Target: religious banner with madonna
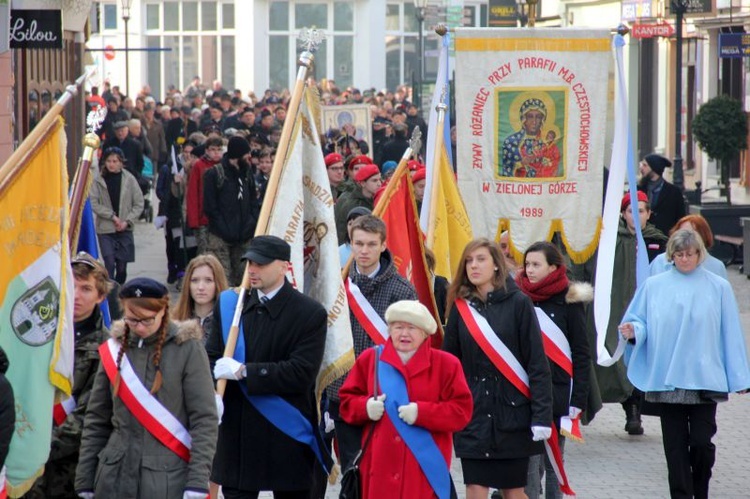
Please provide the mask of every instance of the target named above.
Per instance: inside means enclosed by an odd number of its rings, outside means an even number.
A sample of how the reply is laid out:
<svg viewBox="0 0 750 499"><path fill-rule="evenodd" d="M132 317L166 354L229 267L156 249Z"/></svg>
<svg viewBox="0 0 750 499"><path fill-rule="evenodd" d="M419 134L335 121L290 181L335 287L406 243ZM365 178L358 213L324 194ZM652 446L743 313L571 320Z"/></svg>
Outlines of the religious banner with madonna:
<svg viewBox="0 0 750 499"><path fill-rule="evenodd" d="M604 154L610 50L609 30L542 28L510 29L456 29L456 99L458 184L476 235L499 239L502 230L509 230L511 246L517 261L532 242L551 239L554 232L560 232L568 253L575 262L587 261L596 248L601 225Z"/></svg>

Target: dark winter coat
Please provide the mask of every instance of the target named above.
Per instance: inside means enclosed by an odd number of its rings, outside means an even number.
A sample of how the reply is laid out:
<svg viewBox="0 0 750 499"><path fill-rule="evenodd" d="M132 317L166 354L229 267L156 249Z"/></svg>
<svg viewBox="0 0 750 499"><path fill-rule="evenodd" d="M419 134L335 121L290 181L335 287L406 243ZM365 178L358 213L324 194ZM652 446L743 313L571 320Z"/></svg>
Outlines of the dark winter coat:
<svg viewBox="0 0 750 499"><path fill-rule="evenodd" d="M409 146L409 142L406 137L400 137L397 135L383 144L381 156L380 158L383 163L387 161L395 161L398 163L401 159L404 153Z"/></svg>
<svg viewBox="0 0 750 499"><path fill-rule="evenodd" d="M416 300L417 296L414 286L399 274L393 262L391 252L387 249L381 254L380 261L381 268L377 275L373 278L358 273L354 264L348 276L360 289L363 295L369 302L380 317L384 319L386 309L393 303L403 300ZM373 341L357 320L350 308L350 317L355 357L359 356L362 352L375 345ZM346 375L332 382L327 391L330 400L338 402L339 398L338 392L346 379Z"/></svg>
<svg viewBox="0 0 750 499"><path fill-rule="evenodd" d="M357 426L369 426L374 433L361 462L363 499L396 498L432 498L436 496L414 455L403 441L387 413L373 426L367 414L366 402L372 395L375 371L374 367L375 355L374 349L369 349L358 358L341 392L341 416L350 424ZM390 338L386 343L381 356L381 361L394 367L404 377L409 401L417 404L417 418L413 425L429 431L446 464L450 467L452 451L452 434L464 428L471 418L472 400L459 361L452 355L432 348L428 338L419 348L408 362L404 365Z"/></svg>
<svg viewBox="0 0 750 499"><path fill-rule="evenodd" d="M186 462L156 439L133 415L118 396L114 396L110 380L101 365L97 373L86 414L75 485L77 491L93 490L97 498L181 499L186 488L207 491L211 461L215 451L218 428L213 385L206 353L201 341L202 331L194 320L180 323L170 323L161 357L162 386L154 397L187 428L192 440L190 463ZM156 369L153 363L157 334L141 341L131 334L126 354L135 372L148 389L153 385ZM112 336L118 338L124 334L124 322L113 323Z"/></svg>
<svg viewBox="0 0 750 499"><path fill-rule="evenodd" d="M541 426L550 427L552 422L552 391L549 365L544 352L541 333L531 300L521 292L512 280L508 278L505 289L500 288L488 294L486 304L475 297L470 300L480 314L485 317L494 331L527 372L532 396L528 398L517 389L501 374L475 341L455 306L451 307L443 345L443 349L457 356L461 362L474 402L473 418L463 431L454 434L455 454L460 458L483 459L496 459L519 458L542 453L544 448L543 442L532 442L531 426Z"/></svg>
<svg viewBox="0 0 750 499"><path fill-rule="evenodd" d="M552 377L553 399L553 415L557 421L562 416L568 416L570 406L586 410L590 383L589 378L591 371L591 360L586 327L585 304L593 301L593 288L587 283L571 283L568 289L555 295L543 302L535 302L534 305L542 309L560 329L566 337L570 345L573 368L573 385L571 394L570 376L563 369L553 362L549 362Z"/></svg>
<svg viewBox="0 0 750 499"><path fill-rule="evenodd" d="M104 151L111 147L119 147L123 152L126 160L124 166L130 173L134 175L137 180L140 180L144 166L144 159L143 161L144 152L143 145L132 137L129 134L121 143L115 135L106 141L102 149Z"/></svg>
<svg viewBox="0 0 750 499"><path fill-rule="evenodd" d="M657 197L656 202L650 205L651 213L650 217L648 221L663 233L668 235L672 228L680 219L686 215L685 208L685 201L683 195L677 187L670 183L664 180L660 191ZM638 188L648 194L647 184L641 183Z"/></svg>
<svg viewBox="0 0 750 499"><path fill-rule="evenodd" d="M243 381L251 395L279 395L303 414L314 428L318 428L317 409L314 392L315 380L321 364L325 345L327 326L327 315L324 308L317 302L295 290L290 283L285 282L278 294L265 304L260 303L257 291L252 291L246 300L241 318L244 333L247 376ZM267 490L299 490L308 488L312 485L313 471L318 464L312 450L283 433L258 412L243 395L236 381L228 381L224 398L225 410L220 430L211 480L227 487L248 491ZM206 348L212 364L223 356L224 348L221 303L217 301L213 315L214 319Z"/></svg>
<svg viewBox="0 0 750 499"><path fill-rule="evenodd" d="M15 429L15 406L13 390L5 375L9 366L8 358L4 350L0 347L0 468L4 466L9 449L9 445Z"/></svg>
<svg viewBox="0 0 750 499"><path fill-rule="evenodd" d="M229 164L226 154L220 163L205 172L203 177L204 189L203 193L204 197L203 209L209 221L209 230L229 244L243 243L253 237L259 213L259 207L254 180L248 164L241 160L239 162L239 169ZM223 175L219 170L221 166ZM240 199L240 190L242 194Z"/></svg>

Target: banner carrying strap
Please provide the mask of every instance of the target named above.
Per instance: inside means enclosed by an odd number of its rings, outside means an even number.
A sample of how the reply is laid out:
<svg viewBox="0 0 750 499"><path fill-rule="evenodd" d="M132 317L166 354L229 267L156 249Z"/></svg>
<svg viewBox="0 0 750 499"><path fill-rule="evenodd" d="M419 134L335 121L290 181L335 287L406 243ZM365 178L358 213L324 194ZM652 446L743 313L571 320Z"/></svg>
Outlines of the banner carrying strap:
<svg viewBox="0 0 750 499"><path fill-rule="evenodd" d="M145 387L130 363L127 354L122 354L120 369L120 382L118 390L118 396L131 413L149 432L155 438L185 461L189 463L192 439L188 431L178 419ZM116 360L121 346L116 339L111 338L99 347L102 365L110 381L114 385L118 370Z"/></svg>
<svg viewBox="0 0 750 499"><path fill-rule="evenodd" d="M349 276L344 282L347 295L349 306L355 317L368 335L376 345L384 344L388 338L388 331L386 323L375 310L356 284L352 281Z"/></svg>

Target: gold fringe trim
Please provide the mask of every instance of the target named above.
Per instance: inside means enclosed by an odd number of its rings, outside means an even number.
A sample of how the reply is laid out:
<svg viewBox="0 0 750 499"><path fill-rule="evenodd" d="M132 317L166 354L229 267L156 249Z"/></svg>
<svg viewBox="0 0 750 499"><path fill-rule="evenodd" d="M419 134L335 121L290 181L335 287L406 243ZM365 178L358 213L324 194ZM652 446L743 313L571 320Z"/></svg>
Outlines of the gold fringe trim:
<svg viewBox="0 0 750 499"><path fill-rule="evenodd" d="M318 407L319 407L323 390L334 381L349 372L353 366L355 359L354 350L351 349L340 357L319 374L316 385L316 399Z"/></svg>
<svg viewBox="0 0 750 499"><path fill-rule="evenodd" d="M38 478L43 475L44 471L44 466L42 466L27 480L17 485L13 485L8 481L6 476L6 481L8 497L13 498L20 498L30 490Z"/></svg>
<svg viewBox="0 0 750 499"><path fill-rule="evenodd" d="M583 438L575 436L571 433L564 429L560 429L560 431L561 435L565 437L578 443L585 443L585 441Z"/></svg>
<svg viewBox="0 0 750 499"><path fill-rule="evenodd" d="M338 463L334 463L334 464L330 473L328 477L328 483L331 485L335 485L338 480L339 475L341 475L341 471L340 466Z"/></svg>

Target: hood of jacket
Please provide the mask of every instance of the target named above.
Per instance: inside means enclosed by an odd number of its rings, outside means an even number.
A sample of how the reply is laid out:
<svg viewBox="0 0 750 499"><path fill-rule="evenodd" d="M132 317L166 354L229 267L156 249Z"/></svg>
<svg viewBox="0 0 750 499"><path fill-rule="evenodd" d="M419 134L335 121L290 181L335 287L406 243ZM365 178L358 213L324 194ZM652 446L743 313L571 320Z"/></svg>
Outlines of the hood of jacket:
<svg viewBox="0 0 750 499"><path fill-rule="evenodd" d="M594 295L594 289L591 284L584 282L571 282L565 296L565 303L589 303L593 301Z"/></svg>
<svg viewBox="0 0 750 499"><path fill-rule="evenodd" d="M202 341L204 332L197 320L191 319L184 321L170 321L167 332L165 343L169 341L175 341L178 345L192 339ZM110 336L119 340L125 333L125 324L124 320L118 320L111 325ZM156 335L153 335L146 340L153 339L155 341ZM132 337L129 341L134 341Z"/></svg>

